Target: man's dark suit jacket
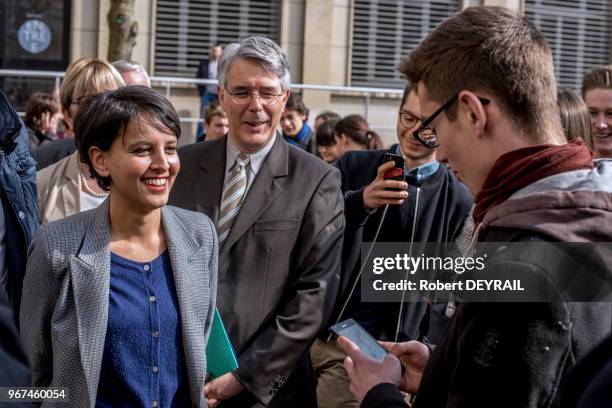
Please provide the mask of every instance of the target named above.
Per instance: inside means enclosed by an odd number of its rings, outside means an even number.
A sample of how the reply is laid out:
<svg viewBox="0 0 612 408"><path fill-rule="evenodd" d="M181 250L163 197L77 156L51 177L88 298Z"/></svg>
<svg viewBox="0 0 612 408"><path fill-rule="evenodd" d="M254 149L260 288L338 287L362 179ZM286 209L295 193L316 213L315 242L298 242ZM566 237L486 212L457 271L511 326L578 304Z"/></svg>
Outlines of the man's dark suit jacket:
<svg viewBox="0 0 612 408"><path fill-rule="evenodd" d="M31 154L37 163L37 170L40 170L53 164L72 154L76 149L74 138L69 138L65 139L57 140L42 145Z"/></svg>
<svg viewBox="0 0 612 408"><path fill-rule="evenodd" d="M305 397L298 394L308 387L304 382L306 366L303 357L324 322L328 319L336 297L339 283L341 249L344 228L343 199L340 190L340 175L338 170L319 159L287 143L278 134L273 146L252 183L229 235L220 251L217 305L238 355L239 368L233 373L251 394L244 393L270 406L294 407L305 406ZM189 145L179 150L181 168L170 197L170 204L203 212L216 222L222 193L226 161L227 136L217 140ZM240 402L232 405L244 407L251 404Z"/></svg>

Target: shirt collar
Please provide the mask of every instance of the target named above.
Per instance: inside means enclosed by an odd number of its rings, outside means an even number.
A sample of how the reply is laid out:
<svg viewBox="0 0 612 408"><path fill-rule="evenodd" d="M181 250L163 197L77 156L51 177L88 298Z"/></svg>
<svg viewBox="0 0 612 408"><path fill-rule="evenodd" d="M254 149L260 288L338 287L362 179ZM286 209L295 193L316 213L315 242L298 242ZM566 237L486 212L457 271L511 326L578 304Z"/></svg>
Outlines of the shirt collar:
<svg viewBox="0 0 612 408"><path fill-rule="evenodd" d="M248 154L250 161L250 167L254 174L257 174L265 158L272 148L276 139L277 135L275 134L263 148L258 151L254 153ZM236 158L241 152L235 145L231 140L232 139L228 136L227 140L226 151L226 173L229 171L235 162Z"/></svg>
<svg viewBox="0 0 612 408"><path fill-rule="evenodd" d="M410 184L411 180L413 182L421 183L431 176L436 173L439 167L439 163L436 159L432 161L417 167L411 169L405 168L404 173ZM396 153L403 156L399 144L396 147Z"/></svg>

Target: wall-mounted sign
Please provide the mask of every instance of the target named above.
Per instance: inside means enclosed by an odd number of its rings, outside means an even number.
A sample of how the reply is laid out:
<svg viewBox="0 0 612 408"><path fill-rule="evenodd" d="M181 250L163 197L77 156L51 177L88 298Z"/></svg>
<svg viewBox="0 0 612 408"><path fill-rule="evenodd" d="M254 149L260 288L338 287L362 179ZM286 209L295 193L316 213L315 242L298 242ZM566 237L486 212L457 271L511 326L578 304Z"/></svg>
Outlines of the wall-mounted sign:
<svg viewBox="0 0 612 408"><path fill-rule="evenodd" d="M32 54L38 54L46 50L51 43L52 38L52 34L49 26L39 19L31 19L24 22L18 29L18 41L20 46L26 51Z"/></svg>
<svg viewBox="0 0 612 408"><path fill-rule="evenodd" d="M0 68L62 71L67 67L69 60L70 43L69 39L70 25L70 0L0 0L0 54Z"/></svg>

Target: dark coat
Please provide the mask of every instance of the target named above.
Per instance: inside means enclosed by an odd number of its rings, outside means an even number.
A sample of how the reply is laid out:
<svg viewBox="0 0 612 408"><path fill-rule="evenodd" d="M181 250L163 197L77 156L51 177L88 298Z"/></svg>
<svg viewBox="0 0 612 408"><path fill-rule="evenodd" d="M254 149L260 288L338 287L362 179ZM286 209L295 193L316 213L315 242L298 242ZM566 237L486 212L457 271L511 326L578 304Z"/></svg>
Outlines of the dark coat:
<svg viewBox="0 0 612 408"><path fill-rule="evenodd" d="M23 279L26 267L27 250L38 224L36 177L36 165L29 152L27 130L4 94L0 91L0 198L3 207L6 226L6 258L7 273L0 271L11 304L14 310L19 310Z"/></svg>
<svg viewBox="0 0 612 408"><path fill-rule="evenodd" d="M456 179L444 165L440 165L436 172L422 182L408 180L408 197L402 206L389 206L378 237L377 242L409 242L414 234L414 242L454 242L459 234L472 206L472 200L465 186ZM373 242L383 212L381 208L371 214L366 211L363 201L363 190L375 179L378 167L382 164L385 153L395 153L398 145L393 145L390 149L348 152L340 158L336 164L342 174L342 189L345 201L345 212L347 223L343 251L343 276L341 286L342 302L337 303L338 310L346 298L361 266L361 242ZM396 328L399 308L398 303L361 303L360 291L356 290L342 319L352 317L370 331L373 336L379 339L393 340ZM424 303L412 303L404 308L401 336L401 340L421 339L427 335L433 343L437 340L447 320L443 315L445 305L434 305L434 311ZM418 214L415 221L415 212L418 197ZM336 310L334 321L338 319Z"/></svg>
<svg viewBox="0 0 612 408"><path fill-rule="evenodd" d="M196 78L199 79L209 79L208 70L209 59L204 59L200 61L196 74ZM206 89L207 85L203 84L197 84L198 93L200 97L206 92Z"/></svg>
<svg viewBox="0 0 612 408"><path fill-rule="evenodd" d="M295 147L288 145L278 134L273 146L252 183L219 256L219 277L217 305L238 356L238 368L234 373L249 392L223 405L249 407L257 400L270 406L294 407L307 406L305 394L309 389L307 361L302 358L324 322L328 319L337 294L340 270L340 256L344 227L343 202L340 190L340 174L333 167ZM226 138L189 145L179 150L181 169L171 193L170 203L184 208L204 212L216 223L218 217L226 163Z"/></svg>
<svg viewBox="0 0 612 408"><path fill-rule="evenodd" d="M43 169L55 163L72 154L76 149L74 138L68 138L66 139L56 140L42 145L31 154L37 163L37 170Z"/></svg>
<svg viewBox="0 0 612 408"><path fill-rule="evenodd" d="M600 344L586 356L572 369L562 385L562 408L609 408L612 404L612 336L610 336Z"/></svg>
<svg viewBox="0 0 612 408"><path fill-rule="evenodd" d="M427 407L559 407L562 396L561 387L563 378L582 356L609 334L612 328L612 304L599 302L569 302L560 299L556 301L535 303L461 303L442 339L431 356L427 366L414 404L414 408ZM490 209L477 229L479 242L526 242L535 244L545 242L612 242L612 161L596 161L594 169L562 173L536 181L517 192L509 199ZM537 278L557 275L557 265L565 265L564 256L573 257L558 245L557 262L551 262L536 251L516 252L508 245L508 250L502 251L489 258L487 268L501 276L520 275L524 273L537 274ZM386 395L399 392L387 388Z"/></svg>

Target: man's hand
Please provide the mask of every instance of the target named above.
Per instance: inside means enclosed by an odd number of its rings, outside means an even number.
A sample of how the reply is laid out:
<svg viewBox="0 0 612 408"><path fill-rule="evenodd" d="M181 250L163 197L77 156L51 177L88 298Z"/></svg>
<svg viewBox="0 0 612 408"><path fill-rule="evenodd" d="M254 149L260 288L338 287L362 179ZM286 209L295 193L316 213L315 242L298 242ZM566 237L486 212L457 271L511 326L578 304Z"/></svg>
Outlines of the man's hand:
<svg viewBox="0 0 612 408"><path fill-rule="evenodd" d="M212 408L219 404L222 401L230 398L244 390L244 386L236 379L232 373L227 373L205 385L204 392L209 407Z"/></svg>
<svg viewBox="0 0 612 408"><path fill-rule="evenodd" d="M363 190L363 201L366 209L375 209L388 204L393 205L399 205L403 203L408 194L406 190L408 187L407 183L403 181L393 180L385 180L384 175L387 171L392 169L395 165L394 161L389 161L378 167L376 178ZM390 189L402 190L400 191L395 191Z"/></svg>
<svg viewBox="0 0 612 408"><path fill-rule="evenodd" d="M350 390L355 396L360 405L368 390L381 383L390 383L399 386L401 377L401 365L398 359L391 353L387 354L382 362L378 362L370 358L360 351L359 347L354 343L345 337L341 336L338 339L338 343L348 355L344 362L344 366L350 379Z"/></svg>
<svg viewBox="0 0 612 408"><path fill-rule="evenodd" d="M429 360L429 348L424 344L417 341L410 341L402 343L384 342L379 342L388 352L399 358L405 368L404 372L401 379L400 386L401 390L415 395L419 387L424 370Z"/></svg>

